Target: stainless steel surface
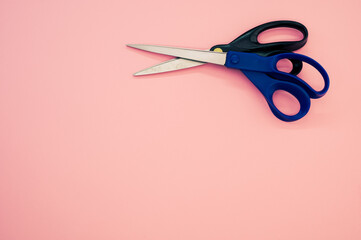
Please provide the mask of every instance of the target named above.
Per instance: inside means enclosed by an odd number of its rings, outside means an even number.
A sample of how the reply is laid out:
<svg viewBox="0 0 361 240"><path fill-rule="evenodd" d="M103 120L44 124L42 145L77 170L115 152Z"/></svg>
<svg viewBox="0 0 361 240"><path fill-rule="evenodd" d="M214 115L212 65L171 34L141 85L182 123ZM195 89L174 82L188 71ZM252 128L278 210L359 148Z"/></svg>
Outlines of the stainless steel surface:
<svg viewBox="0 0 361 240"><path fill-rule="evenodd" d="M138 49L161 54L178 57L196 61L201 62L211 63L220 65L224 65L226 61L226 57L227 53L221 52L206 51L198 50L185 49L181 48L170 47L150 45L136 44L128 44L127 46Z"/></svg>
<svg viewBox="0 0 361 240"><path fill-rule="evenodd" d="M153 66L140 71L134 74L134 76L138 76L145 75L161 73L173 71L178 70L185 69L202 65L207 63L190 60L182 58L176 58L169 60Z"/></svg>

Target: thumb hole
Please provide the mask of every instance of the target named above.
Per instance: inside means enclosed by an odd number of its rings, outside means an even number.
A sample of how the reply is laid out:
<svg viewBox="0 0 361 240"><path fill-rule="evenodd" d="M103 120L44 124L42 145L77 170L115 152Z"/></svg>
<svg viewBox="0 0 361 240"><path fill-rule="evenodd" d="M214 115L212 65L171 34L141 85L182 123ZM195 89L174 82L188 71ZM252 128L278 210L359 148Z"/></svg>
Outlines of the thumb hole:
<svg viewBox="0 0 361 240"><path fill-rule="evenodd" d="M303 33L299 30L294 28L286 27L276 27L278 28L273 28L266 30L262 32L258 35L257 39L259 43L264 44L275 42L297 41L301 41L304 37Z"/></svg>
<svg viewBox="0 0 361 240"><path fill-rule="evenodd" d="M300 104L296 97L293 96L293 95L286 91L282 90L276 90L273 94L272 99L274 104L277 108L280 111L284 114L289 115L289 116L296 115L300 110Z"/></svg>
<svg viewBox="0 0 361 240"><path fill-rule="evenodd" d="M288 59L281 59L277 62L276 66L277 70L284 72L290 73L292 71L293 67L293 66L292 62Z"/></svg>

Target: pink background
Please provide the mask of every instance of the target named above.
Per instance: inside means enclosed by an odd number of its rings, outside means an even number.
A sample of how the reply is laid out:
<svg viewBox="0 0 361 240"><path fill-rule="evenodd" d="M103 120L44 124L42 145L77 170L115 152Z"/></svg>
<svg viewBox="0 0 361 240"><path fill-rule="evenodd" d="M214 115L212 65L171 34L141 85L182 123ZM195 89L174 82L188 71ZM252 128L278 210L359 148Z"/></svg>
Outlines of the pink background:
<svg viewBox="0 0 361 240"><path fill-rule="evenodd" d="M361 2L357 0L301 1L239 1L196 1L192 0L114 1L24 1L0 0L0 239L5 240L91 240L95 239L140 240L240 240L266 240L361 239L361 175L360 46ZM308 27L310 36L307 45L297 52L312 56L328 70L331 80L331 88L325 97L313 101L309 114L300 121L289 123L282 122L273 116L262 96L241 72L212 65L147 77L133 77L132 73L170 58L124 47L126 43L159 44L204 49L216 44L225 43L258 24L281 19L298 20Z"/></svg>

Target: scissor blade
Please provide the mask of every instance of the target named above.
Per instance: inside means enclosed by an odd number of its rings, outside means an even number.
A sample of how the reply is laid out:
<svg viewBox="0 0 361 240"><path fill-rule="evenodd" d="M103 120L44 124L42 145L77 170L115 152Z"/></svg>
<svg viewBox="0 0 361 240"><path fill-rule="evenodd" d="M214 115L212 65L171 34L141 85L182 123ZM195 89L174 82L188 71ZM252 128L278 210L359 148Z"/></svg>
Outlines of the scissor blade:
<svg viewBox="0 0 361 240"><path fill-rule="evenodd" d="M178 70L194 67L199 66L205 64L204 62L200 62L186 59L182 58L175 58L173 59L172 59L145 69L138 72L133 75L136 76L147 75L154 74L168 72Z"/></svg>
<svg viewBox="0 0 361 240"><path fill-rule="evenodd" d="M226 53L217 52L209 51L195 50L179 48L160 46L151 45L133 44L132 44L127 45L127 46L147 51L172 56L193 60L201 62L211 63L220 65L224 65L226 61Z"/></svg>

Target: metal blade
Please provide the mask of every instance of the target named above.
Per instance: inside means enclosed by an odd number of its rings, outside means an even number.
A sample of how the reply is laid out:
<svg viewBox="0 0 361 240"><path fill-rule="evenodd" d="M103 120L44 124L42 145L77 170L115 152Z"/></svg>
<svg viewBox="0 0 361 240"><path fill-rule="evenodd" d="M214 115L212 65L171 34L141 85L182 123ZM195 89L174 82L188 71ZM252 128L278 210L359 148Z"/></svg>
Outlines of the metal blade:
<svg viewBox="0 0 361 240"><path fill-rule="evenodd" d="M207 63L195 61L182 58L175 58L173 59L172 59L145 69L138 72L133 75L136 76L147 75L154 74L168 72L178 70L194 67L206 64Z"/></svg>
<svg viewBox="0 0 361 240"><path fill-rule="evenodd" d="M214 63L212 64L224 65L226 61L226 54L228 53L208 51L196 50L177 48L151 45L133 44L131 44L127 45L127 46L143 50L162 54L172 56L188 59L197 61L201 62Z"/></svg>

